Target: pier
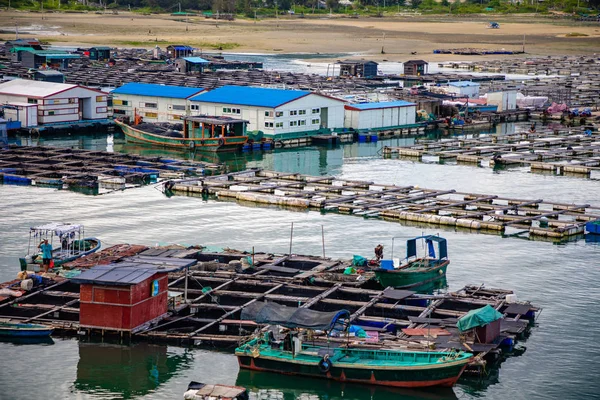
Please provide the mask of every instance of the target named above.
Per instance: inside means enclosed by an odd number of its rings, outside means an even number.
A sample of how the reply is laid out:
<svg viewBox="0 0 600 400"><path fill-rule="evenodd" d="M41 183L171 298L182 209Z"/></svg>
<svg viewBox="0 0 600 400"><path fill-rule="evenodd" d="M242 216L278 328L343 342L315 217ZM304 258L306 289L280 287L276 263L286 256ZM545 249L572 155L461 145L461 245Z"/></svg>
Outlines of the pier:
<svg viewBox="0 0 600 400"><path fill-rule="evenodd" d="M351 322L370 333L372 340L353 338L353 346L374 349L380 347L416 350L439 349L453 349L474 352L477 356L471 367L475 373L483 373L486 363L497 360L506 349L525 337L540 309L528 302L518 301L512 290L487 288L483 285L468 285L458 291L428 295L406 290L364 288L371 281L347 276L345 281L337 278L344 276L340 271L352 264L352 260L338 260L324 257L235 251L211 251L200 246L189 247L175 246L151 248L139 245L116 245L66 265L67 269L45 286L13 300L9 297L0 297L0 318L24 322L45 323L64 335L130 337L157 342L168 342L183 345L208 345L231 348L245 341L261 326L252 321L241 320L241 310L257 301L268 301L290 306L308 308L321 311L334 311L344 308L351 312ZM91 329L80 326L80 306L84 293L74 281L82 269L123 264L132 265L161 265L166 269L174 265L187 265L185 271L170 273L168 277L169 304L167 313L129 332L110 329ZM468 312L488 304L503 314L497 334L492 342L482 342L459 335L456 321ZM344 344L346 339L331 337L330 341ZM317 341L326 339L315 337Z"/></svg>
<svg viewBox="0 0 600 400"><path fill-rule="evenodd" d="M416 159L421 160L426 155L430 162L432 157L442 163L449 161L477 166L529 166L532 172L550 172L559 175L569 175L587 178L600 175L600 137L596 135L586 135L581 128L571 130L544 130L540 132L527 132L501 135L493 134L471 138L445 139L438 141L434 141L423 139L416 139L416 144L411 146L387 147L383 148L383 156L389 158L396 155L400 158Z"/></svg>
<svg viewBox="0 0 600 400"><path fill-rule="evenodd" d="M7 184L50 186L62 188L66 184L69 188L96 187L100 185L120 188L135 187L155 182L159 179L170 179L222 172L221 165L172 159L161 157L148 157L131 154L64 148L39 146L31 147L10 146L7 150L0 150L0 182Z"/></svg>
<svg viewBox="0 0 600 400"><path fill-rule="evenodd" d="M539 199L516 199L490 194L479 194L448 190L427 189L410 185L404 186L388 185L367 181L345 180L327 176L310 176L294 173L284 173L256 169L229 174L165 182L165 190L190 195L215 195L220 199L264 205L273 205L328 212L335 212L391 221L419 223L424 225L453 227L493 234L504 234L509 227L529 236L563 239L583 234L586 222L600 219L600 207L587 204L567 204Z"/></svg>

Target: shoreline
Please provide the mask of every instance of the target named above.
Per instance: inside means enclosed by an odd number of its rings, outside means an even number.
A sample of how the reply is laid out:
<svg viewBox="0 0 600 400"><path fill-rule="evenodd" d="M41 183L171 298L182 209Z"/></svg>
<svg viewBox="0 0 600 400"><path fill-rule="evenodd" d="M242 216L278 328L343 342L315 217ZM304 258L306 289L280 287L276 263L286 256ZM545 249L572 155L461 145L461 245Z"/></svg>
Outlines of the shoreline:
<svg viewBox="0 0 600 400"><path fill-rule="evenodd" d="M122 48L150 48L172 44L188 44L208 52L223 52L237 54L271 55L284 54L349 54L348 58L366 58L378 61L402 62L411 59L423 59L429 62L478 60L535 56L586 54L600 53L600 29L599 25L566 23L542 17L532 17L529 21L521 15L510 16L514 21L501 22L501 29L488 29L484 26L490 17L477 15L467 18L437 16L367 18L287 18L250 21L244 19L232 21L210 20L202 18L189 18L187 23L169 15L143 15L127 12L116 14L11 12L0 13L0 28L4 32L2 39L13 39L11 32L17 23L22 37L33 37L61 46L107 45ZM503 49L517 51L522 50L524 34L526 54L467 56L433 53L434 49L468 48L496 50ZM36 34L23 34L29 27L33 27ZM586 36L572 37L564 36L574 32ZM313 60L326 60L323 56Z"/></svg>

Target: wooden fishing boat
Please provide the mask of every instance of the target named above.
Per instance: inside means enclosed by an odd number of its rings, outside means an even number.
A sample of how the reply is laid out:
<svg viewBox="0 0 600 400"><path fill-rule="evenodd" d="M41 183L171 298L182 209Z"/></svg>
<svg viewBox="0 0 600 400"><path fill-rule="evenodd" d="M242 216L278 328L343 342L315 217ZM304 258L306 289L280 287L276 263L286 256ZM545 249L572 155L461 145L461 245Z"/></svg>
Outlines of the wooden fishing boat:
<svg viewBox="0 0 600 400"><path fill-rule="evenodd" d="M28 264L42 264L42 258L38 253L38 247L40 242L47 239L52 246L52 258L55 267L95 252L101 248L101 241L93 237L84 237L85 232L83 225L79 224L63 223L49 223L47 224L30 228L30 234L27 255L23 258L19 258L22 269L26 269Z"/></svg>
<svg viewBox="0 0 600 400"><path fill-rule="evenodd" d="M429 235L414 238L407 241L407 248L406 259L397 262L399 266L393 265L396 263L393 258L393 243L392 246L392 260L382 260L379 268L375 270L375 274L376 278L383 287L406 288L413 288L439 279L445 276L447 268L450 262L447 255L447 240L438 236ZM425 244L426 254L422 256L418 256L417 241L421 241ZM437 257L436 254L435 244L437 244Z"/></svg>
<svg viewBox="0 0 600 400"><path fill-rule="evenodd" d="M189 150L222 151L232 151L239 150L248 140L246 133L247 121L243 120L220 116L211 117L205 116L201 117L185 117L182 124L139 123L131 125L119 120L114 121L123 131L127 140L154 146L184 149Z"/></svg>
<svg viewBox="0 0 600 400"><path fill-rule="evenodd" d="M0 336L4 337L19 338L24 338L47 337L51 335L54 328L43 325L38 324L18 323L0 322Z"/></svg>
<svg viewBox="0 0 600 400"><path fill-rule="evenodd" d="M252 320L262 324L277 324L293 330L281 341L275 341L270 332L253 339L237 348L235 352L240 368L261 371L269 371L284 374L308 376L346 382L352 382L395 387L410 387L453 386L457 381L472 357L471 353L442 351L407 351L377 347L373 349L353 348L349 345L334 347L329 342L323 345L315 344L311 338L310 343L302 341L302 334L297 328L330 332L341 329L346 332L350 315L346 310L335 312L321 312L303 308L294 308L272 303L255 302L242 310L242 320Z"/></svg>

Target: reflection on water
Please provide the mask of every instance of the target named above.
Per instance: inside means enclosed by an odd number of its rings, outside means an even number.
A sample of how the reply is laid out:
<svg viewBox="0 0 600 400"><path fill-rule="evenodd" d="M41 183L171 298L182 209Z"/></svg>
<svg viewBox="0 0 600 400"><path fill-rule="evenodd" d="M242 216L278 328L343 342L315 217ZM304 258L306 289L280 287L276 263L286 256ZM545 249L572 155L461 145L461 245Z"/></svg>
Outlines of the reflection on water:
<svg viewBox="0 0 600 400"><path fill-rule="evenodd" d="M237 375L236 385L246 387L251 394L251 398L270 399L280 399L291 400L308 397L322 399L337 399L360 400L373 399L390 400L395 399L410 400L414 399L447 400L458 399L452 388L439 388L413 389L395 388L371 385L361 385L304 377L290 376L267 372L250 371L241 369Z"/></svg>
<svg viewBox="0 0 600 400"><path fill-rule="evenodd" d="M77 390L93 394L114 395L124 398L130 398L146 394L156 389L171 378L178 370L188 368L194 359L191 353L186 352L179 354L169 353L167 346L145 343L136 343L129 345L125 345L106 343L88 343L79 341L79 361L77 367L77 376L74 386Z"/></svg>
<svg viewBox="0 0 600 400"><path fill-rule="evenodd" d="M0 342L11 343L16 346L27 345L54 345L54 340L50 336L46 337L10 337L0 336Z"/></svg>

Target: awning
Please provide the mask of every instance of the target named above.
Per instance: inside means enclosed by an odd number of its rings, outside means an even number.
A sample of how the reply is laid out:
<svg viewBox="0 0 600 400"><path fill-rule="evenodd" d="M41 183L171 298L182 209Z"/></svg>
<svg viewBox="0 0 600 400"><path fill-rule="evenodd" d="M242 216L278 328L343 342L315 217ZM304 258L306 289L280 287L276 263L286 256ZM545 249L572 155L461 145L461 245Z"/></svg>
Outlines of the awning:
<svg viewBox="0 0 600 400"><path fill-rule="evenodd" d="M289 328L303 328L319 330L329 330L333 328L339 319L348 319L350 315L349 311L343 310L332 312L321 312L303 308L289 307L274 303L256 302L242 309L241 320L251 320L261 324L274 324L283 326Z"/></svg>
<svg viewBox="0 0 600 400"><path fill-rule="evenodd" d="M463 332L477 327L481 327L486 325L499 319L503 318L503 314L502 314L489 305L484 306L484 307L470 311L458 320L457 326L461 332Z"/></svg>
<svg viewBox="0 0 600 400"><path fill-rule="evenodd" d="M69 233L74 232L79 232L84 226L80 224L60 223L53 222L35 227L31 227L30 231L38 233L43 233L47 234L49 233L53 233L58 236L62 236Z"/></svg>

